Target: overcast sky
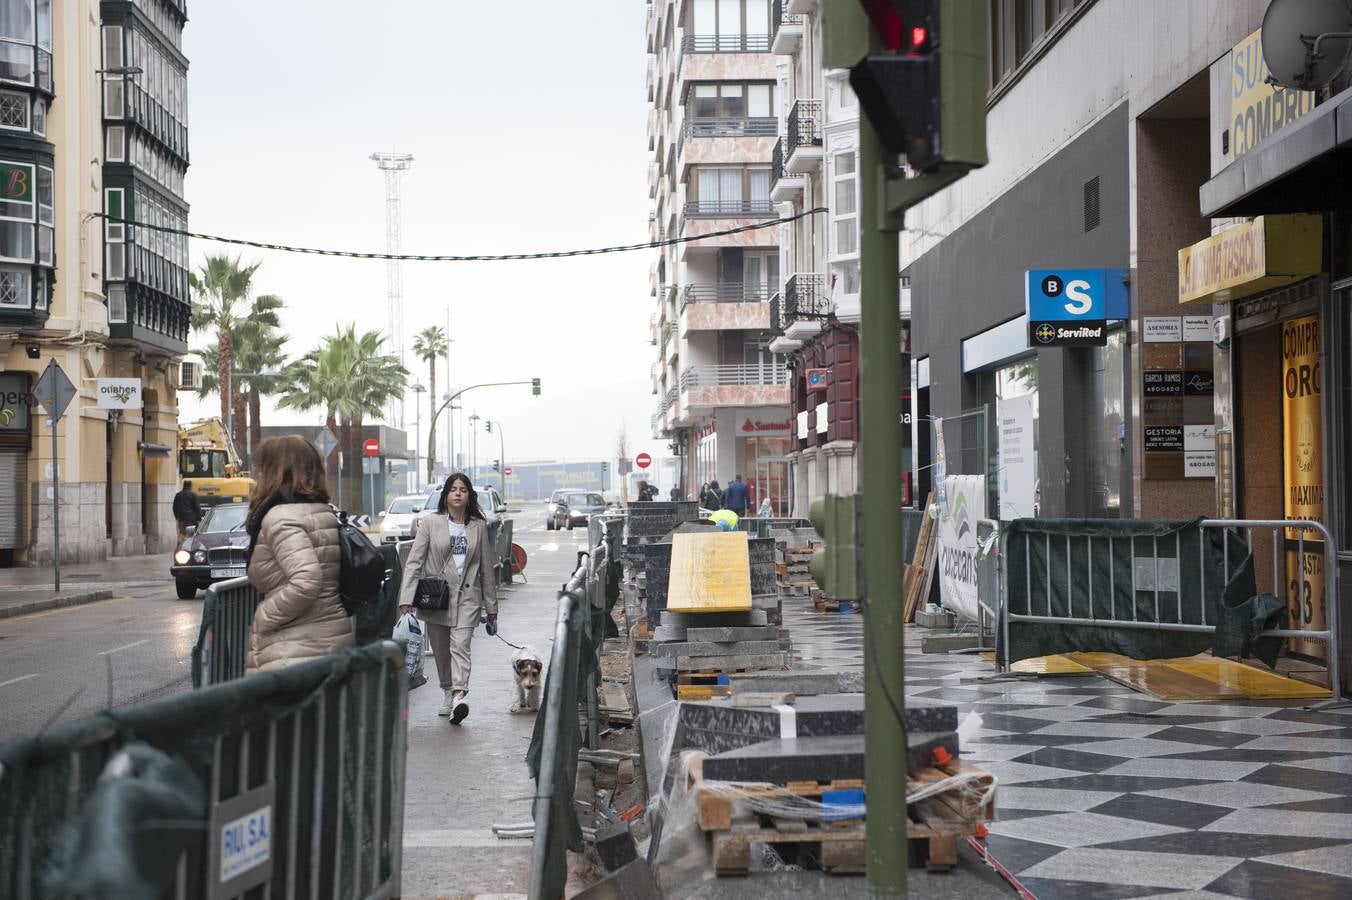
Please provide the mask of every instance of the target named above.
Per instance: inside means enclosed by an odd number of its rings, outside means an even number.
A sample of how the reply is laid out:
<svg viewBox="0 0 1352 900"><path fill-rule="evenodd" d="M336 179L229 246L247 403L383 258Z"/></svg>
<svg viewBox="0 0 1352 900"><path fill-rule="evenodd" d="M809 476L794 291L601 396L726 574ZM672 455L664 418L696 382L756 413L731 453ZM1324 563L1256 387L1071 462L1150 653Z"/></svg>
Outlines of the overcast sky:
<svg viewBox="0 0 1352 900"><path fill-rule="evenodd" d="M384 180L369 156L374 150L412 153L416 160L403 181L403 247L407 253L533 252L646 241L647 189L644 5L630 0L591 0L565 8L538 0L514 3L412 0L306 3L235 0L192 3L183 46L189 58L190 160L187 189L193 231L282 243L359 250L385 249ZM403 263L406 344L425 325L452 323L453 384L543 378L544 396L533 400L528 387L487 389L467 395L466 409L505 423L508 457L613 457L617 434L625 426L632 447L665 457L665 447L650 439L649 418L657 400L650 393L648 250L580 259L486 263ZM290 357L302 356L338 323L385 330L386 264L255 250L193 240L193 261L222 251L262 263L254 286L284 298ZM185 420L219 411L218 400L180 396ZM320 421L323 415L264 411L264 425ZM426 385L426 367L408 354L415 379ZM215 336L193 333L189 346L204 347ZM406 429L412 434L414 417L410 394ZM438 392L448 383L439 364Z"/></svg>

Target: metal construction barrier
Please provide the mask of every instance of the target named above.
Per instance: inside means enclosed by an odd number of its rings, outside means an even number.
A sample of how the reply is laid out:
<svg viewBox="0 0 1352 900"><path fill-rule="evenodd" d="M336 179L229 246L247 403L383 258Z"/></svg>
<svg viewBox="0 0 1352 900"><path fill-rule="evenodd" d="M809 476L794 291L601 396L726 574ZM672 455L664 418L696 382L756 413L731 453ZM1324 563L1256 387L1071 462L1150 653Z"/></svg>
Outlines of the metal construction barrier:
<svg viewBox="0 0 1352 900"><path fill-rule="evenodd" d="M771 537L774 530L788 530L798 528L812 528L811 522L807 518L784 517L764 517L745 516L739 518L738 526L739 530L748 532L750 536L762 538Z"/></svg>
<svg viewBox="0 0 1352 900"><path fill-rule="evenodd" d="M512 519L504 519L499 532L499 538L495 546L498 572L500 584L510 584L513 580L512 557L512 549L514 526Z"/></svg>
<svg viewBox="0 0 1352 900"><path fill-rule="evenodd" d="M978 576L981 601L997 619L1004 648L1009 648L1011 627L1025 624L1215 635L1218 604L1207 601L1221 596L1234 575L1254 557L1255 533L1271 547L1271 595L1286 599L1289 585L1304 585L1307 596L1314 588L1305 574L1292 571L1288 554L1305 561L1307 540L1311 556L1322 556L1325 620L1322 629L1271 628L1255 633L1254 639L1276 638L1323 642L1329 679L1336 700L1341 689L1336 548L1328 529L1318 521L1211 519L1196 522L1198 537L1185 539L1177 530L1168 537L1075 534L1011 535L992 520L978 520ZM1304 596L1291 617L1297 627L1314 620L1313 597ZM1008 671L1010 660L1007 650L1000 657L1001 671ZM1207 557L1219 553L1219 570ZM1019 561L1011 563L1011 549ZM1233 552L1236 541L1243 552Z"/></svg>
<svg viewBox="0 0 1352 900"><path fill-rule="evenodd" d="M22 900L58 896L145 896L221 900L234 897L383 898L400 896L407 705L404 653L396 643L385 641L228 683L119 709L0 745L0 896Z"/></svg>
<svg viewBox="0 0 1352 900"><path fill-rule="evenodd" d="M552 900L562 895L567 875L566 850L583 851L583 837L573 805L578 753L585 740L579 725L579 712L585 712L586 727L585 746L594 749L597 745L599 718L597 693L600 681L598 655L604 640L604 619L613 604L607 596L613 566L619 565L619 549L623 540L624 517L593 517L589 525L589 550L579 554L578 567L559 594L555 633L546 681L543 701L526 761L536 782L532 863L528 896L533 900Z"/></svg>
<svg viewBox="0 0 1352 900"><path fill-rule="evenodd" d="M237 578L212 584L205 593L198 638L191 655L192 678L194 689L244 677L254 614L263 597L246 578ZM389 637L397 617L398 592L411 541L402 541L397 544L382 544L378 548L386 562L386 577L381 602L353 622L358 645Z"/></svg>

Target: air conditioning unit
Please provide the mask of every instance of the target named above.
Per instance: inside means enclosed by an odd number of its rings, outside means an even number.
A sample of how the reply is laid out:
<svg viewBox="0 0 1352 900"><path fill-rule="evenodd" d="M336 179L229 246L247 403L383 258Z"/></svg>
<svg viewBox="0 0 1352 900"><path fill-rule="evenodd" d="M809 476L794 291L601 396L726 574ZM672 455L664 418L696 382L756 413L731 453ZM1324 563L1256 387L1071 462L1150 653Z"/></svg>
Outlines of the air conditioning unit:
<svg viewBox="0 0 1352 900"><path fill-rule="evenodd" d="M185 360L179 364L179 377L177 386L179 390L189 390L196 391L202 389L203 377L203 368L201 362Z"/></svg>

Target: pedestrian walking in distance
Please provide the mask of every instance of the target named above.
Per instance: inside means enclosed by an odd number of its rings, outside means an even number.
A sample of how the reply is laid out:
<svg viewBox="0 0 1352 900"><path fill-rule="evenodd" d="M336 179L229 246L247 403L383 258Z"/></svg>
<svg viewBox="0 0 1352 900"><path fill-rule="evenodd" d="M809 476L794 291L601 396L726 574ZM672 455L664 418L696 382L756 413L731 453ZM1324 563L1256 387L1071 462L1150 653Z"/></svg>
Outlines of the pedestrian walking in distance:
<svg viewBox="0 0 1352 900"><path fill-rule="evenodd" d="M682 498L681 492L679 486L673 486L670 491L670 500L673 502L679 502Z"/></svg>
<svg viewBox="0 0 1352 900"><path fill-rule="evenodd" d="M445 481L435 514L423 517L405 566L400 600L402 612L414 612L425 625L425 633L431 644L445 701L437 714L451 717L452 724L460 724L467 716L471 666L471 639L482 612L487 614L489 634L496 634L498 607L488 528L468 475L456 472ZM445 610L416 609L413 604L420 578L445 579L449 600Z"/></svg>
<svg viewBox="0 0 1352 900"><path fill-rule="evenodd" d="M742 480L742 476L738 473L727 489L723 499L723 507L735 513L740 517L745 515L748 503L748 485Z"/></svg>
<svg viewBox="0 0 1352 900"><path fill-rule="evenodd" d="M717 481L715 480L709 482L706 488L701 495L701 504L703 508L712 511L717 511L723 507L723 494Z"/></svg>
<svg viewBox="0 0 1352 900"><path fill-rule="evenodd" d="M255 448L255 482L245 526L252 542L247 553L248 579L264 596L254 615L246 668L247 673L277 669L355 645L352 623L340 600L339 587L341 560L338 524L329 499L323 460L309 440L294 435L265 439Z"/></svg>
<svg viewBox="0 0 1352 900"><path fill-rule="evenodd" d="M174 497L172 503L172 510L177 526L178 539L180 543L185 539L187 527L196 527L201 521L203 514L199 499L192 489L192 484L191 480L185 480L181 489Z"/></svg>

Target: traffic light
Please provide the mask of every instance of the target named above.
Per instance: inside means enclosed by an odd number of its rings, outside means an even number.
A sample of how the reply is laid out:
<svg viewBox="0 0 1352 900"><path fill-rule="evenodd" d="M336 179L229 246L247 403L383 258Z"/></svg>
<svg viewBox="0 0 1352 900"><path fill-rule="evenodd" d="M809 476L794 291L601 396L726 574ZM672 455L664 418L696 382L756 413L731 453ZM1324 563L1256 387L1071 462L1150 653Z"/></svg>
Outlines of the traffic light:
<svg viewBox="0 0 1352 900"><path fill-rule="evenodd" d="M814 500L810 508L810 520L824 544L815 551L810 562L810 571L814 580L827 596L836 599L858 599L861 595L859 536L860 494L845 495L825 495Z"/></svg>
<svg viewBox="0 0 1352 900"><path fill-rule="evenodd" d="M604 473L608 471L608 462L603 461L601 464L601 471Z"/></svg>
<svg viewBox="0 0 1352 900"><path fill-rule="evenodd" d="M532 392L534 396L541 396L541 378L532 378Z"/></svg>
<svg viewBox="0 0 1352 900"><path fill-rule="evenodd" d="M500 459L494 459L493 465L493 469L496 473L501 471L500 463Z"/></svg>
<svg viewBox="0 0 1352 900"><path fill-rule="evenodd" d="M492 433L493 429L493 424L491 420L485 420L485 429L487 433Z"/></svg>
<svg viewBox="0 0 1352 900"><path fill-rule="evenodd" d="M851 66L850 83L859 99L860 107L888 151L905 155L908 165L917 172L932 172L948 164L966 169L987 163L985 133L987 70L987 8L980 0L860 0L872 28L875 49Z"/></svg>

